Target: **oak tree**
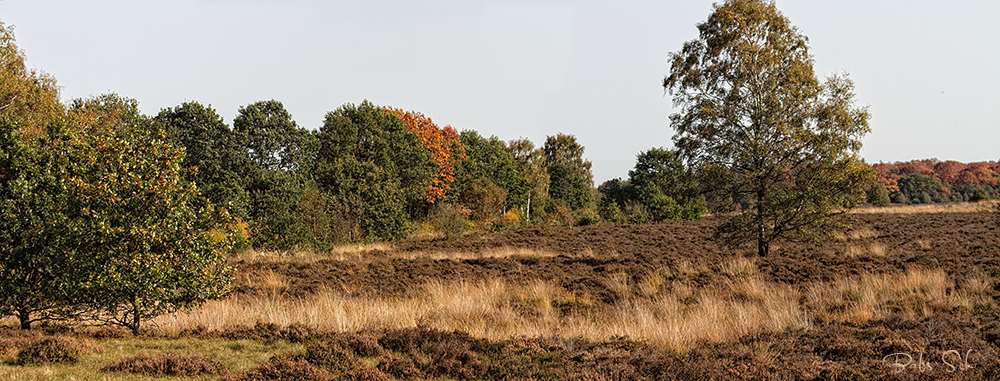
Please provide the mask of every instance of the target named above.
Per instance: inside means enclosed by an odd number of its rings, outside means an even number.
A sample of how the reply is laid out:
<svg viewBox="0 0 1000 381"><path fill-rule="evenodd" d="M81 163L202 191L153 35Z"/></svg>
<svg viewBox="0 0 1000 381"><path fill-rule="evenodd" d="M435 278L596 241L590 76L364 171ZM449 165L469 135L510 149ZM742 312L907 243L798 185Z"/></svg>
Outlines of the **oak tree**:
<svg viewBox="0 0 1000 381"><path fill-rule="evenodd" d="M185 173L185 178L196 184L200 193L195 202L205 205L210 204L228 209L236 218L245 219L247 212L248 197L245 189L246 185L245 178L241 176L249 162L239 143L238 136L234 133L213 108L194 102L186 102L176 107L162 109L158 115L154 117L154 129L164 133L168 143L184 149L185 153L182 165L193 170Z"/></svg>
<svg viewBox="0 0 1000 381"><path fill-rule="evenodd" d="M246 106L241 106L233 123L233 131L241 152L249 162L238 173L244 182L248 199L247 212L251 243L256 247L286 249L301 243L316 244L316 235L304 223L301 206L305 190L311 180L316 149L315 136L305 129L298 126L280 101L273 100L256 102Z"/></svg>
<svg viewBox="0 0 1000 381"><path fill-rule="evenodd" d="M410 216L406 207L419 203L426 195L432 181L437 173L417 135L406 130L402 121L370 102L365 101L358 105L346 104L328 114L318 136L320 146L315 180L334 204L336 223L344 224L342 231L347 230L345 240L391 240L406 237L406 223Z"/></svg>
<svg viewBox="0 0 1000 381"><path fill-rule="evenodd" d="M512 208L520 208L526 206L529 186L521 167L508 148L506 142L494 136L486 138L471 130L463 130L459 136L468 158L456 167L456 180L453 186L453 196L479 215L478 219L489 221L503 216L506 211ZM469 203L476 195L493 194L489 192L483 193L482 189L493 189L492 184L500 188L505 195L503 203L487 210L478 210ZM494 205L494 203L477 201L471 204L481 205ZM488 180L489 185L481 180ZM487 213L489 217L482 216Z"/></svg>

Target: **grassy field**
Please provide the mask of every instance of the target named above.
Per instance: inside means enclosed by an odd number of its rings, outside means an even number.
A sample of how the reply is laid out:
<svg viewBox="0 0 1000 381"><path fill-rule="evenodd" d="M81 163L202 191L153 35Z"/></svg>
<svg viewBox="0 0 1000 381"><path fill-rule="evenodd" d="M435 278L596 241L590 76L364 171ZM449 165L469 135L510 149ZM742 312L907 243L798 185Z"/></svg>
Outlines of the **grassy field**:
<svg viewBox="0 0 1000 381"><path fill-rule="evenodd" d="M755 257L751 248L729 248L710 239L716 219L645 226L598 226L578 228L529 228L497 235L472 235L453 240L425 239L386 244L344 246L330 252L244 253L231 261L239 269L237 286L231 296L186 313L158 318L152 331L135 338L118 331L79 327L22 332L11 329L0 332L0 379L146 379L157 369L168 374L192 374L205 367L223 369L221 373L174 377L169 379L586 379L670 380L737 379L996 379L1000 370L1000 311L996 303L1000 273L1000 232L985 206L972 204L861 209L849 216L850 229L811 241L779 243L769 257ZM54 345L78 354L76 363L19 364L23 349L49 338L64 340ZM146 368L141 374L99 370L130 359L132 369Z"/></svg>

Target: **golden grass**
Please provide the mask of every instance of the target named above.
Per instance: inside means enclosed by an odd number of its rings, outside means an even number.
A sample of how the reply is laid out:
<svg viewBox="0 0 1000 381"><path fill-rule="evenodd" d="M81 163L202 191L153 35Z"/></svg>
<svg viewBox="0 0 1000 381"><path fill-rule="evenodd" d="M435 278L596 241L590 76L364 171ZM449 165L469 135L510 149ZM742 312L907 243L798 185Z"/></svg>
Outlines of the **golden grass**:
<svg viewBox="0 0 1000 381"><path fill-rule="evenodd" d="M333 292L327 292L304 299L283 299L271 296L239 297L210 302L192 313L160 318L155 321L164 330L177 331L196 326L218 329L236 325L253 325L259 322L285 325L295 323L337 331L353 331L371 328L397 328L423 325L440 329L465 331L475 336L496 340L518 337L582 337L594 340L606 340L618 336L625 336L680 350L699 340L718 341L731 340L748 333L802 327L808 325L808 317L798 303L799 293L789 286L763 282L757 277L742 277L713 289L696 290L679 284L672 285L669 290L650 298L631 298L633 286L627 274L617 273L606 280L623 299L607 308L585 309L586 313L561 313L557 307L561 305L593 306L586 296L575 295L550 282L536 281L517 286L498 279L473 282L449 282L431 281L423 284L420 296L408 298L354 298Z"/></svg>
<svg viewBox="0 0 1000 381"><path fill-rule="evenodd" d="M959 213L980 212L988 210L995 205L998 201L982 201L980 202L968 202L946 203L931 204L909 205L894 205L883 207L877 207L869 206L852 209L850 213L865 214L909 214L932 213Z"/></svg>
<svg viewBox="0 0 1000 381"><path fill-rule="evenodd" d="M500 279L454 282L430 281L418 286L420 291L408 297L352 297L345 293L329 291L299 299L282 298L276 294L237 297L211 302L189 313L160 317L155 322L163 331L174 332L197 326L213 329L261 323L285 325L297 323L324 330L342 331L423 326L441 329L466 331L473 336L496 340L520 337L582 337L596 342L622 336L682 351L699 341L727 342L748 334L808 327L816 320L862 324L897 312L907 318L917 319L958 307L969 311L992 306L992 279L984 275L968 277L959 287L941 270L912 269L899 274L867 274L800 286L764 281L758 273L753 259L735 258L720 265L729 276L717 284L699 288L673 274L693 274L701 270L689 264L675 272L663 268L635 279L627 273L614 273L604 278L604 284L618 299L610 305L597 305L592 296L573 293L551 282L538 280L516 285Z"/></svg>
<svg viewBox="0 0 1000 381"><path fill-rule="evenodd" d="M828 321L848 322L858 324L885 317L891 313L897 313L908 319L919 319L929 316L937 311L948 311L957 306L970 311L978 307L989 305L994 302L989 295L992 280L982 277L969 279L961 290L956 290L954 282L941 270L911 269L901 274L866 274L815 285L806 291L806 304L821 320Z"/></svg>
<svg viewBox="0 0 1000 381"><path fill-rule="evenodd" d="M721 272L732 277L748 276L756 274L758 269L757 267L756 258L749 258L742 256L738 256L725 261L720 266Z"/></svg>
<svg viewBox="0 0 1000 381"><path fill-rule="evenodd" d="M448 260L491 259L515 257L554 257L561 254L545 250L539 250L523 248L500 247L498 248L492 248L474 252L466 251L447 250L426 252L422 251L408 252L393 252L390 257L410 260L417 259Z"/></svg>
<svg viewBox="0 0 1000 381"><path fill-rule="evenodd" d="M285 262L310 263L330 259L343 261L348 260L357 261L366 259L366 254L373 252L389 252L395 250L395 246L390 243L378 243L350 244L338 245L325 252L303 249L296 249L281 251L260 251L252 249L246 250L235 255L231 259L253 263L268 262Z"/></svg>
<svg viewBox="0 0 1000 381"><path fill-rule="evenodd" d="M874 258L884 258L888 253L888 249L884 244L877 242L870 242L862 244L853 244L848 246L846 254L849 258L867 257Z"/></svg>
<svg viewBox="0 0 1000 381"><path fill-rule="evenodd" d="M869 238L873 238L878 236L878 232L869 228L862 228L858 229L854 229L846 232L835 231L831 234L833 239L839 241L846 241L861 240Z"/></svg>
<svg viewBox="0 0 1000 381"><path fill-rule="evenodd" d="M360 262L370 261L372 252L379 252L386 257L410 260L418 259L449 260L487 259L517 257L554 257L561 254L553 251L522 248L502 247L485 249L478 251L443 250L437 251L397 251L394 246L384 243L375 243L371 244L358 244L338 246L325 253L307 250L269 251L248 250L235 255L232 260L253 263L277 262L313 263L323 260L330 260ZM593 252L588 250L581 252L578 256L594 256Z"/></svg>

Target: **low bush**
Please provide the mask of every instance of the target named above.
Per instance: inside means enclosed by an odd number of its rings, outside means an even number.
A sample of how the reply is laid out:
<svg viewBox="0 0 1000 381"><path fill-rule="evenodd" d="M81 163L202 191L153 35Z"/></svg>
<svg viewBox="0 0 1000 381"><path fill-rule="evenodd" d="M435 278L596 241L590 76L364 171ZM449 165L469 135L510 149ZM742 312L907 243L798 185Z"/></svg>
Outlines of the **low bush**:
<svg viewBox="0 0 1000 381"><path fill-rule="evenodd" d="M19 350L13 362L15 365L29 365L53 363L76 363L82 353L95 349L89 345L67 337L50 337L34 341Z"/></svg>
<svg viewBox="0 0 1000 381"><path fill-rule="evenodd" d="M115 364L107 366L101 369L102 372L123 372L148 376L190 376L224 374L228 372L226 368L220 363L210 358L197 355L187 355L171 352L172 353L142 354L130 357Z"/></svg>
<svg viewBox="0 0 1000 381"><path fill-rule="evenodd" d="M330 375L326 372L311 364L300 356L294 355L280 355L273 357L266 362L243 373L238 374L225 377L223 380L230 381L253 381L276 380L301 381L321 381L331 379Z"/></svg>
<svg viewBox="0 0 1000 381"><path fill-rule="evenodd" d="M359 360L352 350L345 348L336 342L318 340L307 343L304 359L311 364L321 367L334 374L344 374L355 370L360 367Z"/></svg>

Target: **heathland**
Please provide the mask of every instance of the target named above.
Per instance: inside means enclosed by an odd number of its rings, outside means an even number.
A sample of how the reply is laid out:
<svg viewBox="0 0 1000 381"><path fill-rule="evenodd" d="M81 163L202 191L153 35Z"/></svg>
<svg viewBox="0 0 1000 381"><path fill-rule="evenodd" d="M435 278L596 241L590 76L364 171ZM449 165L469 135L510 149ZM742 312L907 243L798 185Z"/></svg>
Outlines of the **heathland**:
<svg viewBox="0 0 1000 381"><path fill-rule="evenodd" d="M767 257L758 257L752 247L730 248L711 238L718 217L658 224L528 228L493 234L470 234L452 238L425 236L388 244L341 246L329 252L245 252L229 260L238 269L234 293L189 312L163 316L138 337L119 329L53 324L31 331L6 330L2 336L0 376L19 379L134 379L164 374L193 379L449 379L615 379L658 380L717 379L925 379L996 379L1000 349L1000 311L996 304L1000 259L1000 232L987 204L956 204L860 209L844 217L851 229L812 241L779 243Z"/></svg>

